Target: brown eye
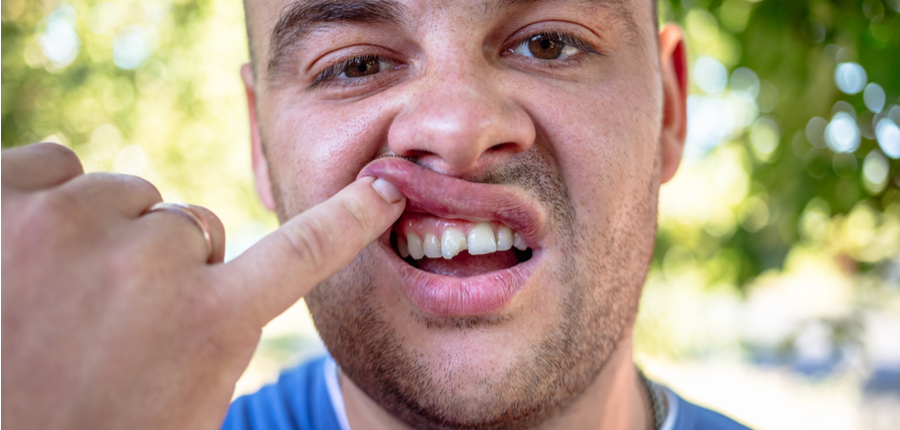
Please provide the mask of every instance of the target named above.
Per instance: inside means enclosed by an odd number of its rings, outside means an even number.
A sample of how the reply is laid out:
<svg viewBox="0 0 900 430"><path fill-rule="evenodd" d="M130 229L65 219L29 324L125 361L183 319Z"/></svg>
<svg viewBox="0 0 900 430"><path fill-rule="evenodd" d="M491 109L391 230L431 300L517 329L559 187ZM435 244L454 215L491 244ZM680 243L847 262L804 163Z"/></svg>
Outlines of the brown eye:
<svg viewBox="0 0 900 430"><path fill-rule="evenodd" d="M535 35L528 42L528 48L530 52L535 58L548 60L557 58L563 53L564 44L552 39L546 35Z"/></svg>
<svg viewBox="0 0 900 430"><path fill-rule="evenodd" d="M370 56L362 57L352 59L347 62L343 72L344 75L349 78L355 78L373 75L380 72L380 62L378 57Z"/></svg>
<svg viewBox="0 0 900 430"><path fill-rule="evenodd" d="M514 54L539 60L547 61L554 60L561 61L578 54L582 52L597 52L583 47L584 43L579 43L578 39L568 35L560 33L541 33L530 37L520 42L515 48L511 50Z"/></svg>

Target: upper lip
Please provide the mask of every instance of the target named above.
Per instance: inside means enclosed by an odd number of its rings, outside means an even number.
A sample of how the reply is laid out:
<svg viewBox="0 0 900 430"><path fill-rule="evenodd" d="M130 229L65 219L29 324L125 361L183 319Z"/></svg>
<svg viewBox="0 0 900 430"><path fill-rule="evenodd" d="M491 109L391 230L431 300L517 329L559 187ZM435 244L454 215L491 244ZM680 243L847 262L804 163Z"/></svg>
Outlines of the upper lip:
<svg viewBox="0 0 900 430"><path fill-rule="evenodd" d="M430 214L447 219L462 219L472 221L498 221L519 232L532 248L539 243L546 232L545 216L536 203L519 190L503 185L475 183L442 174L399 157L375 159L362 169L357 177L370 176L385 179L397 187L408 199L405 211Z"/></svg>

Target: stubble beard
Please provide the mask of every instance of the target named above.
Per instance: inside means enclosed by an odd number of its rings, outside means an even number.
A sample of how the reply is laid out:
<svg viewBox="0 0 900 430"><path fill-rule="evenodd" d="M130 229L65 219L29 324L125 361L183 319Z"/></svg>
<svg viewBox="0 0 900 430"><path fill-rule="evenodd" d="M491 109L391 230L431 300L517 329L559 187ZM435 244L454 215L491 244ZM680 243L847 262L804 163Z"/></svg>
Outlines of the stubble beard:
<svg viewBox="0 0 900 430"><path fill-rule="evenodd" d="M463 386L445 375L470 371L465 361L456 361L457 369L441 369L424 355L404 345L384 317L386 311L373 298L380 282L371 275L377 271L372 245L361 253L351 264L307 294L306 301L322 339L343 372L368 396L400 420L417 429L507 429L538 428L559 416L593 383L625 333L633 325L655 231L657 182L651 180L650 195L635 204L626 204L616 221L596 223L579 222L564 183L544 155L531 150L515 162L478 181L516 186L532 194L547 208L553 233L563 238L559 266L552 270L552 278L565 287L560 322L544 331L537 342L522 345L513 363L504 363L505 370L479 382L477 387ZM469 318L419 324L429 330L457 330L463 334L470 331L489 330L496 324L515 324L515 321ZM463 396L460 391L477 394Z"/></svg>

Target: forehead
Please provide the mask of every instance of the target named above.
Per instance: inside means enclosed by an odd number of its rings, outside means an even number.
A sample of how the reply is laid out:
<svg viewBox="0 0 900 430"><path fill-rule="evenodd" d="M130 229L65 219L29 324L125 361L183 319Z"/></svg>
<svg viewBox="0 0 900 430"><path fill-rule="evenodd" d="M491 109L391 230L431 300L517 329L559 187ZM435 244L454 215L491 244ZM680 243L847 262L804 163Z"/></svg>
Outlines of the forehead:
<svg viewBox="0 0 900 430"><path fill-rule="evenodd" d="M615 21L632 42L639 43L647 28L655 26L655 1L651 0L417 0L246 0L248 32L255 61L265 61L271 66L284 49L297 43L319 27L336 23L384 24L403 30L409 30L423 23L423 16L463 16L467 18L459 23L469 26L486 23L505 13L514 13L542 7L564 6L583 9L586 16L603 16L606 21Z"/></svg>

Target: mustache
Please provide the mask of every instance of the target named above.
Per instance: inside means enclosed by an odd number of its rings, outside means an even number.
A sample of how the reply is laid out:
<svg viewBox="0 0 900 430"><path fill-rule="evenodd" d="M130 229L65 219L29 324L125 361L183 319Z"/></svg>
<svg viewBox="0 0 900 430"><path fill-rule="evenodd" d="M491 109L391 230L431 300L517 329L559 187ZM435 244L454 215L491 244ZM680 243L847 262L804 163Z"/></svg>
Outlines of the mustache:
<svg viewBox="0 0 900 430"><path fill-rule="evenodd" d="M470 176L458 178L474 183L509 186L531 195L549 210L551 220L558 226L565 226L572 227L576 218L576 210L570 199L567 187L558 168L551 162L551 158L536 145L527 151L510 156L506 162L497 164L476 176ZM370 162L384 158L400 158L431 170L436 170L432 164L426 162L419 158L398 155L392 151L388 151L373 158Z"/></svg>
<svg viewBox="0 0 900 430"><path fill-rule="evenodd" d="M508 163L494 166L491 170L482 173L476 176L467 176L458 178L474 183L503 185L522 186L527 189L532 189L548 183L548 178L552 178L551 182L562 184L563 182L559 176L550 166L548 161L536 151L530 150L512 157ZM397 158L405 160L430 170L436 170L432 164L425 162L419 158L399 155L391 151L389 151L378 155L365 164L367 165L376 160L387 158Z"/></svg>

